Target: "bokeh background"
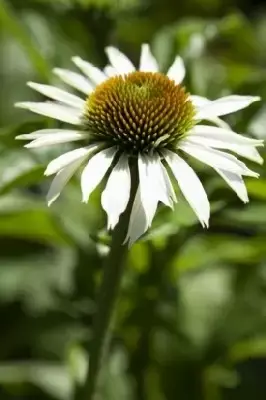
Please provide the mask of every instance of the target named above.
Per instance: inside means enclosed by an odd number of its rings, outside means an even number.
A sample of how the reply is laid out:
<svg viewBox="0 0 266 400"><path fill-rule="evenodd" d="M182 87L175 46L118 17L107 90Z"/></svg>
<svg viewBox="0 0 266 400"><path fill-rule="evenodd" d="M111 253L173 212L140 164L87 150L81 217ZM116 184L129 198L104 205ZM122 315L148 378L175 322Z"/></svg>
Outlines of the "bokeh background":
<svg viewBox="0 0 266 400"><path fill-rule="evenodd" d="M102 67L107 63L104 46L111 44L119 47L138 63L141 42L149 42L163 70L167 69L177 52L184 57L188 70L185 83L189 91L212 99L232 93L258 95L266 99L266 7L263 1L241 0L0 0L0 318L0 400L70 400L73 387L82 377L90 346L91 324L96 305L95 298L110 240L105 230L106 220L100 205L100 191L96 191L88 205L82 204L78 178L72 180L57 202L50 208L46 207L45 196L51 179L43 177L44 168L49 160L70 148L68 144L30 151L22 147L23 143L14 140L14 136L41 128L58 126L55 122L14 108L13 102L42 98L25 86L27 80L55 84L59 83L51 73L52 67L71 68L71 56L78 55ZM182 197L174 212L161 208L149 233L132 248L125 270L109 357L104 364L104 376L101 392L102 400L266 400L266 169L262 166L250 165L261 173L261 179L246 179L251 202L244 206L232 191L209 169L198 163L197 167L206 187L212 204L211 228L204 231ZM266 137L266 107L263 101L227 118L235 130L261 138Z"/></svg>

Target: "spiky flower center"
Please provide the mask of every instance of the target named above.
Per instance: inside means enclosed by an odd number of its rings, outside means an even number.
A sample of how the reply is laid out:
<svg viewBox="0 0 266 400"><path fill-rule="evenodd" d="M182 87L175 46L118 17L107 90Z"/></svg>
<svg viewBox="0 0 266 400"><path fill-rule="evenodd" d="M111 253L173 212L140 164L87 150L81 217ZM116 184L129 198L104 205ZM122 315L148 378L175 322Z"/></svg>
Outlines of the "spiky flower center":
<svg viewBox="0 0 266 400"><path fill-rule="evenodd" d="M85 129L93 133L96 140L108 141L119 146L130 153L149 152L157 148L168 147L173 148L194 124L193 119L195 112L194 108L184 87L176 84L166 76L160 73L138 72L115 76L98 85L95 90L87 99L84 120Z"/></svg>

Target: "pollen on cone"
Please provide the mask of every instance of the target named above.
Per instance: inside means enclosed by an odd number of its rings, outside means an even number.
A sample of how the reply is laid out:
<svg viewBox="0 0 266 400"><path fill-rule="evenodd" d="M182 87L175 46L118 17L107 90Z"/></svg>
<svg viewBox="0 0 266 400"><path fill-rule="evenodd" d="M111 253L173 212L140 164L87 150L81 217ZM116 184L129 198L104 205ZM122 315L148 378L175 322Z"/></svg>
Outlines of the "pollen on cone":
<svg viewBox="0 0 266 400"><path fill-rule="evenodd" d="M100 84L88 98L86 104L86 110L84 118L84 124L90 131L104 140L108 140L130 152L148 152L154 148L163 147L174 144L184 136L186 132L192 128L195 111L193 106L184 87L176 84L166 76L160 73L150 73L137 71L126 75L115 76Z"/></svg>

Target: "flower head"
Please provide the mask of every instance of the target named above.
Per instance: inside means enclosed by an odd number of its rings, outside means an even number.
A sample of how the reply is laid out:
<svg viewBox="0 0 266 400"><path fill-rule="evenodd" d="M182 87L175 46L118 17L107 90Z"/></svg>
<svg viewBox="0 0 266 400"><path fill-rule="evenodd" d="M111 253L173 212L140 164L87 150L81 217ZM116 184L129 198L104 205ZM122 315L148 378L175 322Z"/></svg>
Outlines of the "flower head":
<svg viewBox="0 0 266 400"><path fill-rule="evenodd" d="M128 74L115 76L97 86L95 90L88 98L86 102L84 121L85 129L95 134L94 140L108 142L112 145L118 145L120 149L128 154L148 154L156 149L171 145L175 148L177 143L194 124L193 118L195 113L194 107L185 89L166 76L157 72L146 72L136 71Z"/></svg>
<svg viewBox="0 0 266 400"><path fill-rule="evenodd" d="M200 180L194 171L184 159L183 154L193 157L213 168L228 184L243 202L248 202L247 192L242 176L259 176L230 152L262 164L262 160L256 148L262 145L262 141L249 138L234 132L220 117L246 107L260 98L249 96L228 96L212 101L202 97L190 95L182 85L185 69L181 58L177 56L167 74L160 73L156 60L151 53L148 45L142 45L139 70L136 69L129 59L115 48L109 46L106 50L110 63L103 71L78 57L74 57L73 61L83 74L55 68L54 73L66 83L82 93L84 98L52 86L29 82L28 85L53 101L16 103L20 107L77 126L76 130L64 129L45 129L17 137L21 139L32 140L26 147L32 148L82 140L83 146L64 154L50 162L45 172L46 176L56 174L47 196L49 205L57 199L65 185L80 167L84 166L81 176L81 185L83 200L87 202L90 195L107 173L110 172L101 200L102 205L108 216L108 228L113 229L127 206L130 195L131 185L130 160L135 160L138 166L138 189L133 203L126 240L131 245L151 226L159 201L172 208L177 201L168 172L170 168L181 190L203 226L208 226L210 210L208 198Z"/></svg>

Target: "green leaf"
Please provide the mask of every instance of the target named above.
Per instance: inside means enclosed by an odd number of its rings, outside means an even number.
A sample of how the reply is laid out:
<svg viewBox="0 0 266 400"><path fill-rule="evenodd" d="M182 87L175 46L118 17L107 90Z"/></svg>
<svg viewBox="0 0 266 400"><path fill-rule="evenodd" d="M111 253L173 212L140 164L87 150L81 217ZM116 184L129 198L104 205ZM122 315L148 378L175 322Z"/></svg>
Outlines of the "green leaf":
<svg viewBox="0 0 266 400"><path fill-rule="evenodd" d="M73 288L73 284L72 275L75 264L75 252L69 247L50 250L43 248L43 251L38 254L29 254L22 255L18 258L12 256L11 252L9 256L0 257L1 262L0 279L0 298L4 301L14 301L19 300L23 301L26 307L32 311L36 311L45 310L53 306L57 297L56 292L68 294L72 292ZM32 300L34 297L34 303Z"/></svg>
<svg viewBox="0 0 266 400"><path fill-rule="evenodd" d="M183 333L188 337L197 350L202 351L208 343L216 327L218 322L232 299L232 272L223 268L209 268L199 273L183 275L178 281L178 285L180 300L180 305L179 318L178 322Z"/></svg>
<svg viewBox="0 0 266 400"><path fill-rule="evenodd" d="M172 267L175 274L179 275L191 269L196 269L208 266L226 263L242 263L246 264L259 261L266 255L265 238L243 238L231 235L216 235L206 234L204 235L199 235L188 240L173 260Z"/></svg>
<svg viewBox="0 0 266 400"><path fill-rule="evenodd" d="M247 340L242 341L237 343L229 350L228 355L230 362L234 363L238 363L245 360L252 358L256 358L260 357L265 358L266 354L266 337L262 336L261 337L257 337Z"/></svg>
<svg viewBox="0 0 266 400"><path fill-rule="evenodd" d="M0 236L27 239L42 243L63 244L71 243L68 236L57 222L50 210L45 204L40 204L35 198L19 196L14 194L0 197Z"/></svg>
<svg viewBox="0 0 266 400"><path fill-rule="evenodd" d="M31 383L36 385L41 388L48 394L60 400L70 400L70 397L72 388L72 384L66 369L63 365L56 363L42 362L44 363L28 362L12 362L14 363L0 364L0 383L5 384L16 384Z"/></svg>
<svg viewBox="0 0 266 400"><path fill-rule="evenodd" d="M3 25L15 38L23 47L28 55L29 60L30 60L35 68L44 79L48 81L50 74L50 67L46 61L43 57L37 44L32 39L29 34L19 20L12 9L10 4L5 0L1 0L0 17L1 25Z"/></svg>

